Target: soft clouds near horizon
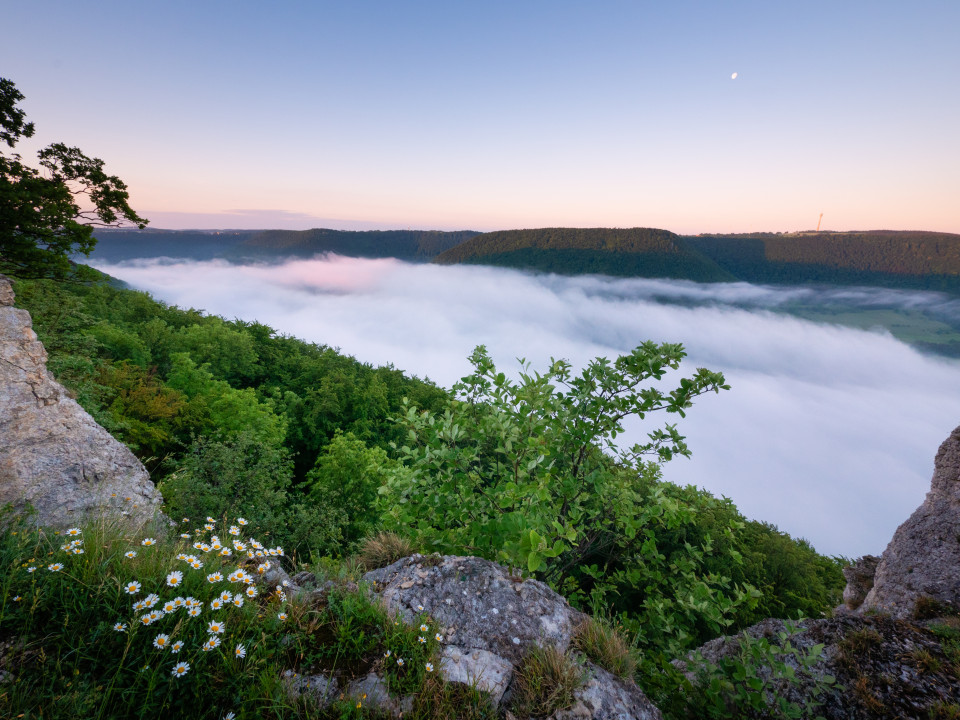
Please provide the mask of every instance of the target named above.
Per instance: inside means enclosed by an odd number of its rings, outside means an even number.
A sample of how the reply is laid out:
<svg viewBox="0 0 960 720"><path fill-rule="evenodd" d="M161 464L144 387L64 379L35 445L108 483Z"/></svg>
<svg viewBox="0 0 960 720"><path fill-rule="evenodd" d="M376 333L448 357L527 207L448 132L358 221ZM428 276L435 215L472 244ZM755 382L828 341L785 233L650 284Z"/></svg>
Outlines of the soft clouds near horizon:
<svg viewBox="0 0 960 720"><path fill-rule="evenodd" d="M501 371L515 373L519 356L541 369L551 357L564 357L579 367L598 355L617 356L646 340L682 342L687 350L686 373L700 366L723 371L732 390L697 399L685 419L663 416L630 429L637 440L656 423L678 421L694 456L667 464L663 477L679 484L691 483L731 498L748 517L773 523L795 536L808 538L820 552L850 556L881 553L896 528L922 500L928 488L937 446L958 423L957 399L960 394L960 363L923 355L886 334L808 322L768 310L799 297L808 303L836 301L830 293L845 293L850 303L937 307L953 315L957 305L937 294L863 289L825 291L732 284L706 285L669 281L538 275L484 267L413 265L395 261L330 257L273 265L234 266L223 262L142 261L97 267L166 302L221 315L263 322L283 333L335 347L367 363L390 364L448 387L470 370L467 356L477 344L485 344Z"/></svg>

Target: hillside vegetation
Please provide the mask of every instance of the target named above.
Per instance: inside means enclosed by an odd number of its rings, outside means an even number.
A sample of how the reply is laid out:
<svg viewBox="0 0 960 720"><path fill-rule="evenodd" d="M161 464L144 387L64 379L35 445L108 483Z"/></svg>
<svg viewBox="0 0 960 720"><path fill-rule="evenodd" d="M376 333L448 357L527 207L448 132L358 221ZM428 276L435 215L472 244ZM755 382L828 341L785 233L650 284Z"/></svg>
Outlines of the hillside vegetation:
<svg viewBox="0 0 960 720"><path fill-rule="evenodd" d="M960 235L926 232L872 231L868 232L681 236L664 230L645 228L617 229L546 228L495 232L478 235L437 256L435 262L445 264L468 263L532 269L566 274L599 273L617 276L665 277L706 282L739 280L762 283L788 283L825 282L841 284L863 284L960 292Z"/></svg>
<svg viewBox="0 0 960 720"><path fill-rule="evenodd" d="M694 487L679 487L661 480L662 463L691 452L676 426L656 418L682 418L699 395L725 392L723 375L699 367L663 386L686 356L680 345L647 343L616 359L598 358L578 372L560 360L537 372L525 366L515 382L499 371L481 346L470 357L474 370L449 392L390 367L373 368L328 347L286 337L261 324L233 321L158 303L149 296L101 282L85 285L23 280L16 283L17 304L29 310L50 355L49 367L88 411L146 462L163 495L170 517L231 519L242 515L261 539L285 548L281 562L291 572L305 567L337 577L356 572L355 552L387 528L422 551L486 556L547 582L577 605L616 624L639 660L634 674L652 697L667 697L678 680L668 661L712 638L769 617L819 616L840 602L842 560L820 556L809 544L742 516L732 502ZM24 682L13 697L15 714L55 702L59 716L102 714L118 707L171 708L188 716L215 717L203 703L223 708L250 699L270 717L294 714L279 710L275 663L295 651L273 641L280 598L263 598L229 622L244 647L263 649L265 663L217 665L202 652L189 664L204 673L180 685L146 658L152 652L110 628L124 617L117 579L159 587L179 551L175 538L125 568L129 540L108 535L97 541L95 563L67 555L64 564L83 585L28 572L58 542L42 534L5 536L4 561L21 568L5 582L0 610L0 642L14 637L24 641L16 656ZM628 449L614 443L629 416L648 422L648 439ZM382 619L349 601L367 625L343 616L342 644L364 627L386 628ZM297 642L328 642L330 633L304 615ZM70 672L86 678L108 671L117 678L107 691L84 681L69 691ZM313 645L306 663L328 651ZM124 651L145 673L119 659Z"/></svg>
<svg viewBox="0 0 960 720"><path fill-rule="evenodd" d="M349 257L376 258L395 258L413 262L424 262L478 234L469 230L451 232L420 230L355 231L323 229L302 230L274 230L177 231L167 230L109 230L96 232L97 244L91 256L95 260L111 262L136 258L169 257L202 260L220 258L238 262L248 260L258 261L294 258L309 258L319 254L332 253Z"/></svg>
<svg viewBox="0 0 960 720"><path fill-rule="evenodd" d="M435 262L442 264L470 263L530 269L563 274L595 273L616 276L683 278L704 282L735 280L733 276L701 254L682 245L679 236L666 230L643 228L621 229L544 228L546 229L499 231L476 236L437 256Z"/></svg>

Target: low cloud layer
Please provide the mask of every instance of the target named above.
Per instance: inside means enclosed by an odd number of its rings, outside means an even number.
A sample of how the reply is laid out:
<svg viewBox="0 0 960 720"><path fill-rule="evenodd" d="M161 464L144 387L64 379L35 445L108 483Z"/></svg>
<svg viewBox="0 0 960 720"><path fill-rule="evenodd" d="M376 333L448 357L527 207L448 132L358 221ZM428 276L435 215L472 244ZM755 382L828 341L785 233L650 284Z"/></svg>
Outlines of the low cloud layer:
<svg viewBox="0 0 960 720"><path fill-rule="evenodd" d="M793 535L808 538L820 552L852 556L881 553L896 528L922 500L928 488L937 446L959 422L960 363L921 355L888 335L802 321L769 311L789 302L938 307L946 318L960 311L957 303L937 294L854 289L821 291L736 284L710 285L665 281L544 276L480 267L446 267L333 257L271 266L236 266L218 262L143 261L99 268L167 302L232 318L257 319L286 334L333 346L366 362L392 365L448 387L470 369L466 357L475 345L485 343L501 370L513 371L520 356L541 368L552 355L580 365L597 355L616 356L648 339L684 343L688 370L701 366L723 371L733 390L700 398L680 425L694 454L666 465L665 478L680 484L694 484L731 498L747 516L773 523ZM650 426L636 425L637 439Z"/></svg>

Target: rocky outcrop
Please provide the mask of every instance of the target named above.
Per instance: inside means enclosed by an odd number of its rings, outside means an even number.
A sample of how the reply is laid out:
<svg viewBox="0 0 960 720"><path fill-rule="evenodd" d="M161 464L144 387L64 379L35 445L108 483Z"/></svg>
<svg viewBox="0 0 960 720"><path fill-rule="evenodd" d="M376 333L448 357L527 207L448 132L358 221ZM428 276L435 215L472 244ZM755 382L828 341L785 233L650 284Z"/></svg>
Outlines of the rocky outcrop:
<svg viewBox="0 0 960 720"><path fill-rule="evenodd" d="M407 622L414 622L420 613L428 613L442 635L439 668L440 676L448 682L470 684L487 693L493 705L499 707L502 715L510 718L511 687L518 667L533 646L551 645L562 652L571 653L584 670L584 682L575 693L572 706L557 710L548 720L659 720L662 716L632 681L622 680L573 651L575 628L586 616L570 607L565 599L540 582L514 576L495 563L474 557L414 555L364 575L364 580L392 614ZM385 683L374 673L358 678L332 678L320 675L287 677L292 692L309 692L322 701L339 691L349 698L366 694L366 707L376 707L396 717L410 706L411 698L391 698L384 695ZM292 580L291 592L322 593L322 589L310 590L310 578L301 573Z"/></svg>
<svg viewBox="0 0 960 720"><path fill-rule="evenodd" d="M162 500L143 466L127 447L115 439L73 400L46 368L47 354L32 329L31 318L27 311L13 307L14 295L9 279L0 275L0 506L10 503L19 509L28 503L36 510L35 522L42 525L60 527L77 524L87 517L99 515L105 511L139 525L152 520Z"/></svg>
<svg viewBox="0 0 960 720"><path fill-rule="evenodd" d="M842 569L843 574L847 583L843 593L844 608L849 611L857 610L863 603L867 595L873 587L877 565L880 559L876 556L866 555Z"/></svg>
<svg viewBox="0 0 960 720"><path fill-rule="evenodd" d="M814 697L814 684L829 675L835 679L834 685L819 696L820 705L814 714L829 720L927 720L932 717L950 717L936 714L952 703L960 703L960 684L956 675L960 670L946 653L938 637L925 627L884 615L845 615L829 619L812 619L798 622L795 634L790 634L786 622L779 620L766 620L744 631L750 638L764 638L772 645L783 648L785 635L794 651L807 654L816 646L822 646L819 656L806 673L802 670L793 651L781 653L777 657L796 673L793 679L784 676L772 678L768 668L761 668L758 675L771 684L768 702L783 699L802 707ZM704 660L716 664L722 659L741 654L742 635L717 638L699 648ZM696 665L688 659L687 663L677 663L694 681Z"/></svg>
<svg viewBox="0 0 960 720"><path fill-rule="evenodd" d="M922 598L960 610L960 426L941 445L937 453L931 487L923 503L897 530L877 564L872 586L859 608L860 613L871 610L886 612L900 618L912 616L918 599Z"/></svg>

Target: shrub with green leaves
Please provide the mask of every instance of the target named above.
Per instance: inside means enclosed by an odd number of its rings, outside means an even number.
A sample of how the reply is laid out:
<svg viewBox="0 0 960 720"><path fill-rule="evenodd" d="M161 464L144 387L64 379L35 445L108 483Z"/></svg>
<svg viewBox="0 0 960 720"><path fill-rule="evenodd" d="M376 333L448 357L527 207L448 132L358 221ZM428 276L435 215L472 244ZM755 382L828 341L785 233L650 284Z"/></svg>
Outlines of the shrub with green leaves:
<svg viewBox="0 0 960 720"><path fill-rule="evenodd" d="M817 644L805 649L795 646L790 638L798 632L797 627L788 623L785 630L778 633L778 643L742 633L736 654L722 658L716 663L706 662L697 651L689 665L696 677L689 694L676 694L685 698L687 705L686 717L708 718L722 720L733 717L752 717L789 720L815 717L823 695L835 686L834 676L818 673L815 667L822 653L823 645ZM786 691L791 687L804 687L802 702L790 700Z"/></svg>
<svg viewBox="0 0 960 720"><path fill-rule="evenodd" d="M517 383L498 372L482 345L470 357L475 371L452 388L455 396L442 415L409 406L400 421L407 429L407 441L396 449L404 465L391 471L380 496L387 529L414 534L425 550L481 555L531 572L550 582L575 604L605 607L615 597L631 591L630 609L639 626L649 629L640 642L658 647L684 648L706 633L717 634L730 625L738 607L752 601L750 590L733 585L728 574L707 569L719 554L731 566L739 561L739 554L728 540L740 522L735 516L721 522L710 532L698 529L699 509L658 484L659 465L676 455L690 455L683 438L671 424L649 431L647 441L623 449L616 443L628 418L644 419L657 411L682 417L696 396L727 389L722 374L700 369L669 391L660 390L655 383L678 368L685 353L680 345L646 343L612 362L599 357L575 376L568 362L555 360L545 373L531 372L526 364ZM668 548L661 545L661 533L681 537Z"/></svg>

